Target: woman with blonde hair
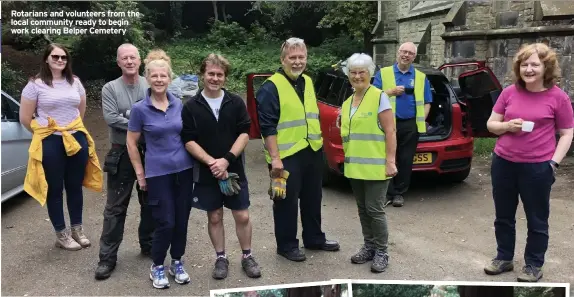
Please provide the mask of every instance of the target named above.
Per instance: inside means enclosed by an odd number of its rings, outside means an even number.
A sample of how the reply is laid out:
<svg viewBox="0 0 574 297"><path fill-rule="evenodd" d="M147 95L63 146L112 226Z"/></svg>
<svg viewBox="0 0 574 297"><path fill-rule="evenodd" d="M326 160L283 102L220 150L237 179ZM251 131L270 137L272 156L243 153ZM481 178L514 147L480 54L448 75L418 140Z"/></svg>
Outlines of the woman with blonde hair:
<svg viewBox="0 0 574 297"><path fill-rule="evenodd" d="M169 282L165 275L164 264L168 249L170 249L171 261L169 272L178 284L185 284L190 282L190 277L184 268L182 258L186 248L188 223L191 207L191 197L193 186L193 176L192 171L194 160L186 151L179 135L182 128L181 112L183 103L166 90L173 76L169 57L161 49L150 52L145 60L145 75L150 87L147 91L144 99L133 105L128 126L127 141L128 152L136 174L138 184L143 190L148 192L148 204L151 209L156 226L151 252L153 261L150 273L150 278L155 288L163 289L169 287ZM146 140L145 169L136 145L141 135Z"/></svg>
<svg viewBox="0 0 574 297"><path fill-rule="evenodd" d="M556 85L560 70L555 52L544 44L538 43L522 47L514 58L513 69L515 83L505 88L499 96L487 124L489 131L500 136L495 145L491 170L495 216L494 226L497 245L497 255L484 269L486 274L497 275L514 269L513 261L515 245L515 218L519 195L526 215L528 232L524 257L525 264L517 281L536 282L543 277L542 268L549 241L548 228L551 186L555 181L555 173L570 147L573 139L574 118L571 101L567 94ZM557 145L555 136L557 131L561 135Z"/></svg>

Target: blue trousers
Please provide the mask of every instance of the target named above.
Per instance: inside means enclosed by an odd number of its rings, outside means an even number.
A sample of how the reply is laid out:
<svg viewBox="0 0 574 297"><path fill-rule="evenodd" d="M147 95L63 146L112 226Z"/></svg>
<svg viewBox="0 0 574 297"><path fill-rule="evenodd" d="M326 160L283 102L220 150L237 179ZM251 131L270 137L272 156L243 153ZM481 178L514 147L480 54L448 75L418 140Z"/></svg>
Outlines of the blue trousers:
<svg viewBox="0 0 574 297"><path fill-rule="evenodd" d="M191 203L193 184L193 169L189 169L184 171L172 174L148 178L146 179L148 195L148 206L150 207L156 228L153 237L151 253L153 261L155 265L163 265L167 254L168 249L170 249L171 258L178 260L184 255L187 241L187 235L188 223L192 204Z"/></svg>
<svg viewBox="0 0 574 297"><path fill-rule="evenodd" d="M550 197L551 187L555 180L552 168L548 162L532 163L514 163L494 154L491 169L493 194L496 216L494 224L497 243L497 259L511 261L514 256L516 235L515 224L515 219L519 196L522 202L526 216L528 232L524 258L526 263L539 267L543 266L548 245L549 237L549 226L548 222L550 207Z"/></svg>
<svg viewBox="0 0 574 297"><path fill-rule="evenodd" d="M45 174L48 186L47 201L47 208L49 217L55 231L58 232L64 230L66 226L63 207L63 191L66 190L66 199L70 220L71 226L82 225L83 203L83 181L88 160L88 142L85 134L81 132L76 132L72 134L82 148L75 155L67 156L64 146L62 136L53 134L45 138L42 142L42 154L43 152L42 164Z"/></svg>

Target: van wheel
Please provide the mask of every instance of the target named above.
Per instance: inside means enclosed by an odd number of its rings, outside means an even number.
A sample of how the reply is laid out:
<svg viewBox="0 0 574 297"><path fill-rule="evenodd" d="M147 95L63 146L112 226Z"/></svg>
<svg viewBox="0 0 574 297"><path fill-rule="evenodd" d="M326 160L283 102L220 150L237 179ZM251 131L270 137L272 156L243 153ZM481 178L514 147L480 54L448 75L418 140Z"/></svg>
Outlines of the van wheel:
<svg viewBox="0 0 574 297"><path fill-rule="evenodd" d="M449 182L458 183L462 182L469 176L471 169L472 168L469 168L462 171L450 173L447 173L443 175L443 178Z"/></svg>

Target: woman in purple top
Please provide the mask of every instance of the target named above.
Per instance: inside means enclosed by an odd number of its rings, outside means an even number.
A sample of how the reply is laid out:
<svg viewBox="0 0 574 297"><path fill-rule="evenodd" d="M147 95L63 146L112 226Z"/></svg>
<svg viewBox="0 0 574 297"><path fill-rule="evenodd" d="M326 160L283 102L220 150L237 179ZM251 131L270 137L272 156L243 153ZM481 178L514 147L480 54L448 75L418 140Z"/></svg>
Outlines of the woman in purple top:
<svg viewBox="0 0 574 297"><path fill-rule="evenodd" d="M170 59L163 50L155 50L149 53L145 61L145 76L150 86L146 93L146 97L134 105L130 114L126 143L130 158L136 173L138 184L143 190L148 192L148 204L151 209L156 226L151 252L153 261L150 273L150 278L155 288L169 288L169 282L165 275L164 268L164 262L169 248L172 261L168 271L174 277L176 282L182 284L189 283L190 278L183 266L182 258L186 248L188 223L191 207L191 197L193 186L193 178L192 169L194 160L186 150L180 138L180 132L182 128L181 112L183 105L181 101L168 92L167 88L171 81L172 75ZM143 136L146 142L145 170L137 147L140 136Z"/></svg>
<svg viewBox="0 0 574 297"><path fill-rule="evenodd" d="M87 164L89 159L88 142L85 133L74 131L69 131L81 146L81 150L71 156L67 156L61 132L55 132L42 140L42 165L48 187L46 202L49 217L57 236L56 246L68 250L79 250L92 244L84 234L82 226L83 204L83 181ZM40 127L47 127L49 117L60 127L67 127L79 117L84 118L86 106L86 92L81 82L72 72L71 57L67 49L61 45L51 43L44 52L40 72L29 81L22 91L20 111L20 122L32 133L31 123L34 118ZM66 227L63 206L63 193L66 189L66 200L70 218L71 232Z"/></svg>
<svg viewBox="0 0 574 297"><path fill-rule="evenodd" d="M544 44L537 43L522 47L514 59L513 68L516 83L504 89L498 98L487 124L488 129L499 136L494 151L491 172L496 219L494 223L498 254L484 269L487 274L494 275L513 270L513 261L515 245L515 218L519 195L522 201L527 221L528 234L524 257L525 264L517 281L536 282L543 276L542 269L549 239L548 230L549 208L551 187L555 180L555 173L570 147L573 139L574 116L570 97L555 84L561 73L555 52ZM556 146L556 130L561 136Z"/></svg>

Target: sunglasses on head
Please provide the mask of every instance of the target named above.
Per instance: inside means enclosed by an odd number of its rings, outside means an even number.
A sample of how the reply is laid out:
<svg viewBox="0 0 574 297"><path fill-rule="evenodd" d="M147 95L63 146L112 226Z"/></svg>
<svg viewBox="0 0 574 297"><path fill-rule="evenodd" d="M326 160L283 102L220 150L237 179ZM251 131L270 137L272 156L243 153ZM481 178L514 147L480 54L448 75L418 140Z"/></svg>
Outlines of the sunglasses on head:
<svg viewBox="0 0 574 297"><path fill-rule="evenodd" d="M58 61L60 59L63 61L67 61L67 56L65 55L51 55L52 60L54 61Z"/></svg>

